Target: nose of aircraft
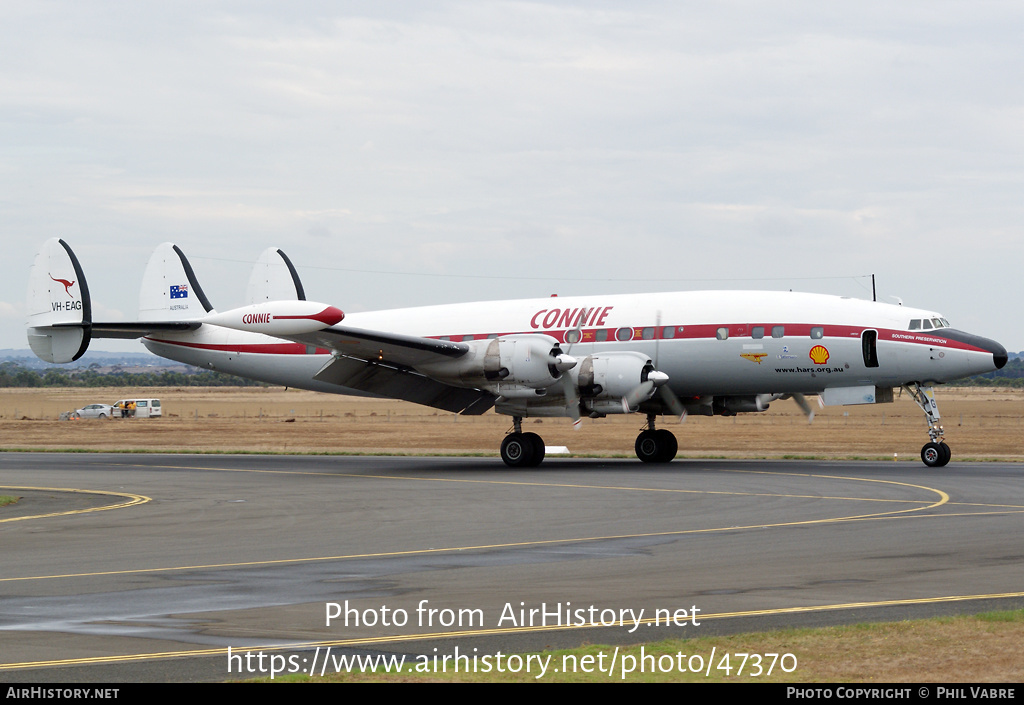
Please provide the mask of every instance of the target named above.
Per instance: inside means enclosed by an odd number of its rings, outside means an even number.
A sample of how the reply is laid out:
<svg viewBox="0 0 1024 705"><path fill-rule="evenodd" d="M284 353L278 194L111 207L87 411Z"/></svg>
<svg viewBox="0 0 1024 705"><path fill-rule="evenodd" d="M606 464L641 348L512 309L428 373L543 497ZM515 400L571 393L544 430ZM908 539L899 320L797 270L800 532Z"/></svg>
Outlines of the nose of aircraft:
<svg viewBox="0 0 1024 705"><path fill-rule="evenodd" d="M1005 347L993 340L956 330L944 330L943 335L973 347L977 349L989 352L992 356L992 364L995 369L1000 369L1005 366L1008 360L1008 355Z"/></svg>
<svg viewBox="0 0 1024 705"><path fill-rule="evenodd" d="M992 345L986 349L989 349L993 355L993 361L997 369L1004 367L1008 360L1008 356L1004 347L994 341L987 341Z"/></svg>

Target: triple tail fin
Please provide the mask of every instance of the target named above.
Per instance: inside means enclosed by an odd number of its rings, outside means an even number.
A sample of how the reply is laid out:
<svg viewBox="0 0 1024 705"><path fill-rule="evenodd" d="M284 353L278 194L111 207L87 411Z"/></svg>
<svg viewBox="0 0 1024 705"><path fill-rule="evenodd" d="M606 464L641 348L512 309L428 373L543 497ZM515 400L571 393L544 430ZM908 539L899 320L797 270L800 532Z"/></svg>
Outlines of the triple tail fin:
<svg viewBox="0 0 1024 705"><path fill-rule="evenodd" d="M246 294L246 303L250 305L274 301L307 300L297 271L285 253L278 248L272 247L265 250L258 259L251 273Z"/></svg>
<svg viewBox="0 0 1024 705"><path fill-rule="evenodd" d="M172 243L166 242L158 246L151 256L145 269L139 295L139 319L147 321L196 321L215 311L202 289L190 264L181 249Z"/></svg>
<svg viewBox="0 0 1024 705"><path fill-rule="evenodd" d="M34 353L42 360L54 363L65 363L79 359L88 348L92 333L91 302L85 277L77 258L69 246L60 238L52 238L45 243L36 257L30 271L28 290L26 299L28 315L28 342Z"/></svg>
<svg viewBox="0 0 1024 705"><path fill-rule="evenodd" d="M30 271L27 301L27 334L30 347L41 360L54 363L67 363L79 359L86 351L92 338L138 338L156 332L183 332L199 328L203 317L213 310L201 289L187 260L176 246L166 243L156 249L145 272L140 299L140 317L150 319L131 322L93 322L90 296L84 273L75 254L63 240L53 237L45 243L37 255ZM184 307L178 299L187 299Z"/></svg>

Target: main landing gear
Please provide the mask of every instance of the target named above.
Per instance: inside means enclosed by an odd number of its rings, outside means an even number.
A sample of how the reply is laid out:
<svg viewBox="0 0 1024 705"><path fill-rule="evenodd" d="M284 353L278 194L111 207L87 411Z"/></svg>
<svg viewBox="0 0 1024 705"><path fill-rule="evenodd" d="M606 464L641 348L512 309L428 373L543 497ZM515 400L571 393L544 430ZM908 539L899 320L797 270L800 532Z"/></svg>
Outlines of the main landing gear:
<svg viewBox="0 0 1024 705"><path fill-rule="evenodd" d="M517 468L539 466L545 456L545 444L538 434L529 432L522 433L522 417L513 417L513 432L506 435L501 445L501 458L507 466ZM655 429L655 416L649 413L647 427L638 436L635 443L635 451L638 458L645 463L666 463L674 459L678 450L678 441L672 433L664 429Z"/></svg>
<svg viewBox="0 0 1024 705"><path fill-rule="evenodd" d="M545 456L545 444L538 434L530 432L522 433L522 417L513 417L514 431L506 436L502 442L500 451L502 459L508 467L536 467L542 462Z"/></svg>
<svg viewBox="0 0 1024 705"><path fill-rule="evenodd" d="M647 428L638 435L635 444L635 453L640 460L647 463L666 463L671 461L675 456L678 450L678 442L674 435L666 429L655 429L655 414L647 414Z"/></svg>
<svg viewBox="0 0 1024 705"><path fill-rule="evenodd" d="M932 387L922 387L918 383L904 385L903 387L926 415L929 427L928 431L931 441L923 446L921 452L922 461L929 467L942 467L948 464L951 458L951 451L949 447L944 441L944 431L942 426L939 422L941 418L934 397L934 391Z"/></svg>

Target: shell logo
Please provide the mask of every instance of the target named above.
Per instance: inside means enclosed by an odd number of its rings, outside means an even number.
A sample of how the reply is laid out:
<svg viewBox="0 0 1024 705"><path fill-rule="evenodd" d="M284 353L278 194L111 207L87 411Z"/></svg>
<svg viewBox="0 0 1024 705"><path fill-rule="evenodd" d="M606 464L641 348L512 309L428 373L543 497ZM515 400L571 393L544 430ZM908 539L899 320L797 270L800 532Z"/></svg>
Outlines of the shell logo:
<svg viewBox="0 0 1024 705"><path fill-rule="evenodd" d="M810 359L816 364L822 365L828 362L830 355L828 349L821 345L815 345L809 352Z"/></svg>

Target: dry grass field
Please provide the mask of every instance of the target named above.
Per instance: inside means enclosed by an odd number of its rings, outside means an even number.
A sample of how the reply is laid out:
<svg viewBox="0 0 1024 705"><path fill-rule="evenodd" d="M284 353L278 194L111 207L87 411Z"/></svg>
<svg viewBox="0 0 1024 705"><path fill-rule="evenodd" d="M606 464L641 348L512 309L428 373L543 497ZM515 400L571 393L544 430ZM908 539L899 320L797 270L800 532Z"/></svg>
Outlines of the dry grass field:
<svg viewBox="0 0 1024 705"><path fill-rule="evenodd" d="M492 412L479 417L463 417L403 402L355 398L279 388L164 388L140 390L108 389L0 389L0 449L75 449L98 450L397 453L498 455L499 442L512 420ZM908 398L889 404L821 408L810 426L793 401L776 401L766 413L726 417L689 417L682 425L669 418L660 421L679 438L680 456L763 457L801 456L883 458L920 462L918 455L927 438L925 417ZM940 389L936 395L955 460L1024 460L1024 393L1015 389ZM527 419L523 425L542 435L549 446L566 445L574 454L632 456L633 442L645 418L636 414L584 421L582 430L574 431L568 419ZM60 412L99 402L110 403L133 394L162 399L164 419L58 421Z"/></svg>

